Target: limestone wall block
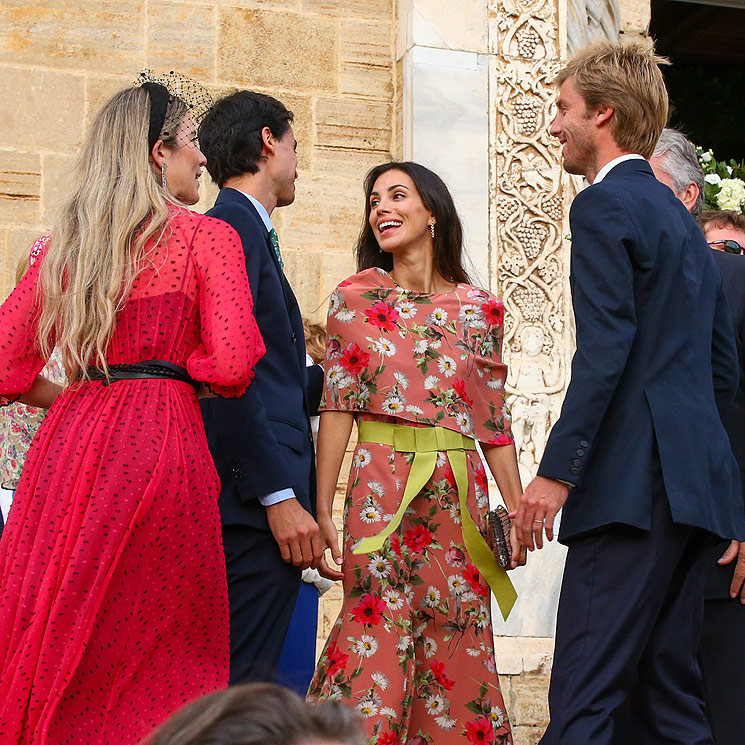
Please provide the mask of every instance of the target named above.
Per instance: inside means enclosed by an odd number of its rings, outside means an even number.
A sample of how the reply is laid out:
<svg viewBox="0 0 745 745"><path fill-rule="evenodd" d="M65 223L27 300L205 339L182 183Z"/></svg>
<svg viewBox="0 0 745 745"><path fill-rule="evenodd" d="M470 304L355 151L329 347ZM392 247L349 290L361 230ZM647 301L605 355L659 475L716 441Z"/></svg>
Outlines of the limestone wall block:
<svg viewBox="0 0 745 745"><path fill-rule="evenodd" d="M342 17L361 18L368 20L390 20L393 14L393 0L302 0L302 11L324 14L332 13Z"/></svg>
<svg viewBox="0 0 745 745"><path fill-rule="evenodd" d="M538 745L545 731L545 726L534 727L517 725L513 727L512 732L514 745Z"/></svg>
<svg viewBox="0 0 745 745"><path fill-rule="evenodd" d="M340 28L340 68L339 89L340 93L355 96L381 98L390 101L393 91L393 79L391 67L392 50L391 29L390 23L376 23L368 22L363 24L358 21L342 20Z"/></svg>
<svg viewBox="0 0 745 745"><path fill-rule="evenodd" d="M305 171L311 168L313 144L313 121L312 100L310 96L301 94L280 92L272 93L273 96L282 102L289 110L293 112L294 118L292 126L297 143L298 171Z"/></svg>
<svg viewBox="0 0 745 745"><path fill-rule="evenodd" d="M0 61L74 69L95 69L101 72L118 72L124 68L138 68L144 60L144 0L108 0L104 3L93 0L4 0L0 10Z"/></svg>
<svg viewBox="0 0 745 745"><path fill-rule="evenodd" d="M31 228L5 228L0 230L0 302L4 300L14 287L16 271L18 263L22 257L27 255L33 242L40 236L39 230Z"/></svg>
<svg viewBox="0 0 745 745"><path fill-rule="evenodd" d="M222 81L229 81L250 87L255 86L273 89L290 89L304 91L331 91L336 89L338 73L338 22L332 18L255 9L220 7L219 12L217 54L218 78Z"/></svg>
<svg viewBox="0 0 745 745"><path fill-rule="evenodd" d="M144 64L139 67L131 70L131 74L114 76L108 75L104 76L92 75L87 76L85 83L85 126L87 127L103 106L116 93L123 89L131 86L137 73L144 68Z"/></svg>
<svg viewBox="0 0 745 745"><path fill-rule="evenodd" d="M549 673L537 675L525 673L511 678L509 701L507 705L511 720L515 725L527 725L544 728L549 720L548 701L548 695Z"/></svg>
<svg viewBox="0 0 745 745"><path fill-rule="evenodd" d="M0 224L8 225L30 223L37 223L40 217L41 207L41 164L39 154L4 150L0 152Z"/></svg>
<svg viewBox="0 0 745 745"><path fill-rule="evenodd" d="M67 195L72 180L71 176L77 158L72 155L48 154L42 157L42 186L41 190L42 200L41 205L42 209L41 222L46 228L51 229L57 215L62 202Z"/></svg>
<svg viewBox="0 0 745 745"><path fill-rule="evenodd" d="M363 205L363 180L366 173L373 167L390 160L390 153L377 150L363 151L352 148L346 148L315 146L312 153L312 171L314 175L321 177L325 175L345 177L351 181L350 188L353 194L359 197Z"/></svg>
<svg viewBox="0 0 745 745"><path fill-rule="evenodd" d="M284 227L279 237L284 265L284 272L293 289L301 309L302 314L314 321L317 317L320 300L318 293L320 284L321 270L320 253L307 249L298 249L292 248L290 243L284 240L287 231Z"/></svg>
<svg viewBox="0 0 745 745"><path fill-rule="evenodd" d="M60 72L33 70L9 67L3 70L3 96L5 104L0 109L0 130L3 134L3 147L25 151L38 150L64 153L77 148L81 141L84 105L84 80L82 76ZM18 102L18 105L7 105L11 102Z"/></svg>
<svg viewBox="0 0 745 745"><path fill-rule="evenodd" d="M360 198L349 190L349 181L327 177L321 179L300 177L296 183L296 199L292 205L282 209L282 221L283 241L292 248L318 250L337 252L344 252L351 249L358 229L358 223L362 216Z"/></svg>
<svg viewBox="0 0 745 745"><path fill-rule="evenodd" d="M151 0L148 6L147 66L158 72L166 72L172 70L195 77L202 82L212 81L216 75L215 47L216 43L216 13L212 7Z"/></svg>
<svg viewBox="0 0 745 745"><path fill-rule="evenodd" d="M316 141L318 145L384 153L388 153L391 137L391 105L387 102L382 102L359 99L341 99L319 98L315 104Z"/></svg>

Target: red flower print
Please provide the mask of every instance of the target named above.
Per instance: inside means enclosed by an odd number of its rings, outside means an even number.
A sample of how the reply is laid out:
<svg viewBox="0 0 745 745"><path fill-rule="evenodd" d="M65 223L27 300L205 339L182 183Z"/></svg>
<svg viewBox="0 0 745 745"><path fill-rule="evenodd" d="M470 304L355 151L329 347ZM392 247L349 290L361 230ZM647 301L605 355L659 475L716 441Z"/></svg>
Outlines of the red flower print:
<svg viewBox="0 0 745 745"><path fill-rule="evenodd" d="M398 533L394 533L390 538L390 546L392 551L399 557L403 556L401 552L400 538Z"/></svg>
<svg viewBox="0 0 745 745"><path fill-rule="evenodd" d="M461 399L468 407L473 407L474 403L473 399L468 396L465 389L465 381L460 379L456 379L453 384L453 389L456 393Z"/></svg>
<svg viewBox="0 0 745 745"><path fill-rule="evenodd" d="M488 491L488 482L486 473L482 466L475 469L475 484L479 487L486 492Z"/></svg>
<svg viewBox="0 0 745 745"><path fill-rule="evenodd" d="M430 668L437 684L446 690L450 690L453 688L455 681L447 677L445 671L445 663L436 661L430 664Z"/></svg>
<svg viewBox="0 0 745 745"><path fill-rule="evenodd" d="M352 343L341 355L339 362L340 366L344 368L352 375L357 375L369 364L370 358L370 354L361 349L357 343Z"/></svg>
<svg viewBox="0 0 745 745"><path fill-rule="evenodd" d="M489 444L502 445L508 445L513 443L514 441L511 437L503 433L499 433L491 439Z"/></svg>
<svg viewBox="0 0 745 745"><path fill-rule="evenodd" d="M466 722L465 727L467 740L475 745L492 745L494 741L494 735L492 723L490 719L486 717L480 717L467 723Z"/></svg>
<svg viewBox="0 0 745 745"><path fill-rule="evenodd" d="M368 593L362 597L360 602L352 611L354 620L365 625L375 626L381 622L386 606L385 602L381 598Z"/></svg>
<svg viewBox="0 0 745 745"><path fill-rule="evenodd" d="M429 546L432 541L432 532L425 526L420 524L406 531L403 536L404 542L409 550L413 553L419 553Z"/></svg>
<svg viewBox="0 0 745 745"><path fill-rule="evenodd" d="M502 325L504 313L503 304L500 302L492 299L481 305L481 309L484 313L486 322L490 325Z"/></svg>
<svg viewBox="0 0 745 745"><path fill-rule="evenodd" d="M463 571L463 576L466 580L473 591L482 597L487 597L489 593L488 589L481 579L480 573L474 565L469 563Z"/></svg>
<svg viewBox="0 0 745 745"><path fill-rule="evenodd" d="M349 279L346 279L339 283L338 287L341 288L348 286L352 283L351 282Z"/></svg>
<svg viewBox="0 0 745 745"><path fill-rule="evenodd" d="M453 546L447 550L445 554L445 561L451 566L458 568L463 567L465 562L465 555L463 551L457 547Z"/></svg>
<svg viewBox="0 0 745 745"><path fill-rule="evenodd" d="M379 733L376 741L376 745L397 745L398 739L396 733L391 731Z"/></svg>
<svg viewBox="0 0 745 745"><path fill-rule="evenodd" d="M427 740L420 735L418 735L411 737L407 738L406 745L428 745Z"/></svg>
<svg viewBox="0 0 745 745"><path fill-rule="evenodd" d="M395 330L395 322L399 316L399 311L392 306L382 301L376 303L365 311L366 320L372 325L382 330L389 331Z"/></svg>
<svg viewBox="0 0 745 745"><path fill-rule="evenodd" d="M328 663L327 676L332 677L338 672L344 669L349 658L349 655L343 652L334 644L331 644L326 651L326 658Z"/></svg>

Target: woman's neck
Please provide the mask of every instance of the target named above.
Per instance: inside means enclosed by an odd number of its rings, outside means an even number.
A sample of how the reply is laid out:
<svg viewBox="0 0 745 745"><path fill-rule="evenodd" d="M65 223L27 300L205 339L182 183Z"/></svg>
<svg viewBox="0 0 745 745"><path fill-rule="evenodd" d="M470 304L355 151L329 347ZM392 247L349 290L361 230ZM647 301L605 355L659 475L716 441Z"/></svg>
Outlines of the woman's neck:
<svg viewBox="0 0 745 745"><path fill-rule="evenodd" d="M393 255L393 266L390 275L399 286L409 290L422 293L433 294L448 292L454 289L455 285L441 276L435 269L432 253L428 252L416 252L415 256L410 253L402 255Z"/></svg>

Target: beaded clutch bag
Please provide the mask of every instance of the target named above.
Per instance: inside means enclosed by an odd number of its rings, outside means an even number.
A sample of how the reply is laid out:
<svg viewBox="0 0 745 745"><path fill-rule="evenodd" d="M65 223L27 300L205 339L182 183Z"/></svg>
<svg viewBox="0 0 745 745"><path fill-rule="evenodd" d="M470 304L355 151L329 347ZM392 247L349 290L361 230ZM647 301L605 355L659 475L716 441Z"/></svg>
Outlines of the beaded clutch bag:
<svg viewBox="0 0 745 745"><path fill-rule="evenodd" d="M500 505L487 513L486 520L486 534L485 538L497 561L504 569L510 565L511 557L510 532L511 526L511 520L505 507Z"/></svg>

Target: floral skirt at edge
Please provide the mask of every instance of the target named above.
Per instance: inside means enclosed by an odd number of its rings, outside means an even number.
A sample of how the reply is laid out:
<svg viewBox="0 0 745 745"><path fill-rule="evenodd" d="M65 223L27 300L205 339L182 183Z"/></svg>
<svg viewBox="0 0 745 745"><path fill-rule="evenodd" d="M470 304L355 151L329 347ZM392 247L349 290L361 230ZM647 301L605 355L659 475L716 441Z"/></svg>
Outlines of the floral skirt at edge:
<svg viewBox="0 0 745 745"><path fill-rule="evenodd" d="M439 453L434 475L412 504L399 528L376 554L353 555L350 548L361 538L379 533L401 502L413 454L396 452L386 445L363 443L355 449L344 511L344 604L322 654L309 690L310 699L336 698L350 702L362 716L371 745L448 745L458 743L511 745L512 737L496 670L490 609L490 591L471 562L463 545L457 492L451 470L443 453ZM488 505L486 475L477 451L467 452L469 475L468 506L476 523L481 523Z"/></svg>

